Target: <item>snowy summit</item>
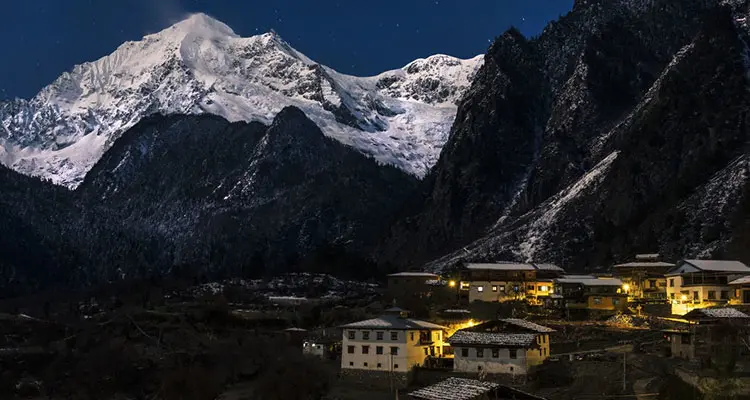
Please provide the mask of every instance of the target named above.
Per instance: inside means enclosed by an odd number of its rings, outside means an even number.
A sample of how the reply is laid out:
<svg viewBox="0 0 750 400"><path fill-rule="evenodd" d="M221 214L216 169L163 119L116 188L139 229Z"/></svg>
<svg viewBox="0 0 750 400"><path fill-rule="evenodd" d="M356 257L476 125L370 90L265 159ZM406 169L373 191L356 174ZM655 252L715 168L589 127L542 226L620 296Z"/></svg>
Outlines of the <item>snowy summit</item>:
<svg viewBox="0 0 750 400"><path fill-rule="evenodd" d="M0 102L0 162L22 173L51 179L55 183L74 188L117 138L145 116L156 113L215 114L233 121L258 121L269 123L283 107L293 105L301 109L329 136L354 147L381 162L395 165L412 174L422 177L437 160L441 147L445 143L456 112L456 104L467 88L484 59L480 56L465 61L441 54L417 60L401 68L370 77L356 77L343 74L316 63L291 47L273 32L242 39L226 25L204 14L196 14L162 31L146 36L140 41L124 43L113 53L96 61L77 65L31 99Z"/></svg>

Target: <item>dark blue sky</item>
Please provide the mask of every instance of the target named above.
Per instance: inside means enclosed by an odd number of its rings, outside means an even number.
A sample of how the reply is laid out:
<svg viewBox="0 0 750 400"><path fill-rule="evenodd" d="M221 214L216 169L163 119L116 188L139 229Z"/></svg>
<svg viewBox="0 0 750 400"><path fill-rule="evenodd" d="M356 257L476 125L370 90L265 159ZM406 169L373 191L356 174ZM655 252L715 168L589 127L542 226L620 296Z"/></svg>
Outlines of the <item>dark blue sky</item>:
<svg viewBox="0 0 750 400"><path fill-rule="evenodd" d="M413 59L437 53L443 53L466 58L485 52L490 40L514 24L527 36L539 34L547 22L570 10L574 0L264 0L24 0L5 2L0 18L0 36L4 40L2 52L5 58L0 65L0 100L15 97L29 98L75 64L93 60L110 53L121 43L128 40L139 40L143 35L160 30L194 12L204 12L224 22L242 36L248 36L274 29L291 45L314 60L344 73L359 75L370 75L402 66Z"/></svg>

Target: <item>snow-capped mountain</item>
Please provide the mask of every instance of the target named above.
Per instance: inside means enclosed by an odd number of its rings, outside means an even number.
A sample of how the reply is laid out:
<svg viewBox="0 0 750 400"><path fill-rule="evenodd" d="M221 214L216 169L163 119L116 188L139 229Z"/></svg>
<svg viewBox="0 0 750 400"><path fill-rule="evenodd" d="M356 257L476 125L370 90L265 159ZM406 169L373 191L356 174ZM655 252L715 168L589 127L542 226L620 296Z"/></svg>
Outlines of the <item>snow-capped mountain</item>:
<svg viewBox="0 0 750 400"><path fill-rule="evenodd" d="M300 108L329 136L355 148L383 163L391 164L417 176L423 176L435 163L448 134L456 112L456 105L484 60L481 55L466 61L441 54L417 60L401 68L370 77L356 77L343 74L316 63L291 47L274 32L246 38L240 37L224 24L203 14L196 14L170 27L135 42L126 42L113 53L96 61L75 66L30 100L20 99L0 104L0 162L24 174L40 176L73 188L79 185L86 173L121 134L144 117L154 113L215 114L232 121L258 121L268 124L281 109L291 105Z"/></svg>

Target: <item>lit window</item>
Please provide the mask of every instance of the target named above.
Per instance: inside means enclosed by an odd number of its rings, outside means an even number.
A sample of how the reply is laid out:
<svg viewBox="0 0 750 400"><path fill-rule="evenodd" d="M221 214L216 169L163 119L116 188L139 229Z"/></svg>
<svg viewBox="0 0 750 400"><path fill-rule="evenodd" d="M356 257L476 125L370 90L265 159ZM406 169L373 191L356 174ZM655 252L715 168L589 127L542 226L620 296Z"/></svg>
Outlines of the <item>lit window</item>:
<svg viewBox="0 0 750 400"><path fill-rule="evenodd" d="M593 299L593 303L598 305L602 303L602 301L601 297L594 297Z"/></svg>
<svg viewBox="0 0 750 400"><path fill-rule="evenodd" d="M478 286L477 289L478 292L483 292L484 287L482 286Z"/></svg>
<svg viewBox="0 0 750 400"><path fill-rule="evenodd" d="M540 285L539 290L543 292L548 292L549 290L549 286L541 286Z"/></svg>
<svg viewBox="0 0 750 400"><path fill-rule="evenodd" d="M497 292L498 290L498 286L494 285L492 287L492 292Z"/></svg>

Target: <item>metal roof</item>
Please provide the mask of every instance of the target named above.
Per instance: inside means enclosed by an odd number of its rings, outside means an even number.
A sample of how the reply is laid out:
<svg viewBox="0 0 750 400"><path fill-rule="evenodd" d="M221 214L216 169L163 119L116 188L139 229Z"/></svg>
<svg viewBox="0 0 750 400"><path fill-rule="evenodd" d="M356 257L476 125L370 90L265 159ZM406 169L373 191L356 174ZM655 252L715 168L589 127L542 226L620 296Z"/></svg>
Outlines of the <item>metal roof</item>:
<svg viewBox="0 0 750 400"><path fill-rule="evenodd" d="M555 280L558 283L564 283L581 284L585 286L622 286L623 282L619 279L613 278L575 278L566 277L562 278L559 278Z"/></svg>
<svg viewBox="0 0 750 400"><path fill-rule="evenodd" d="M740 278L739 278L729 282L729 285L750 284L750 276L745 276Z"/></svg>
<svg viewBox="0 0 750 400"><path fill-rule="evenodd" d="M484 395L500 387L498 383L462 378L451 377L441 382L414 391L408 394L414 398L429 400L471 400Z"/></svg>
<svg viewBox="0 0 750 400"><path fill-rule="evenodd" d="M377 318L360 321L340 326L340 328L369 329L407 330L429 329L430 330L443 330L447 329L446 327L428 322L408 318L404 318L394 315L384 315Z"/></svg>
<svg viewBox="0 0 750 400"><path fill-rule="evenodd" d="M564 269L556 265L548 263L536 263L532 264L539 270L548 271L553 271L564 272Z"/></svg>
<svg viewBox="0 0 750 400"><path fill-rule="evenodd" d="M506 333L484 332L476 332L463 330L459 330L446 340L453 346L468 345L482 345L504 347L531 347L535 342L537 334L533 333Z"/></svg>
<svg viewBox="0 0 750 400"><path fill-rule="evenodd" d="M703 271L722 272L731 272L746 273L750 274L750 268L743 263L738 261L724 260L684 260L681 262L689 264Z"/></svg>
<svg viewBox="0 0 750 400"><path fill-rule="evenodd" d="M531 264L524 263L504 262L497 263L473 263L467 264L466 268L472 270L492 270L515 271L532 271L537 269Z"/></svg>
<svg viewBox="0 0 750 400"><path fill-rule="evenodd" d="M618 268L642 268L673 267L676 265L672 263L662 262L653 262L637 261L635 262L630 262L622 264L618 264L613 267Z"/></svg>

